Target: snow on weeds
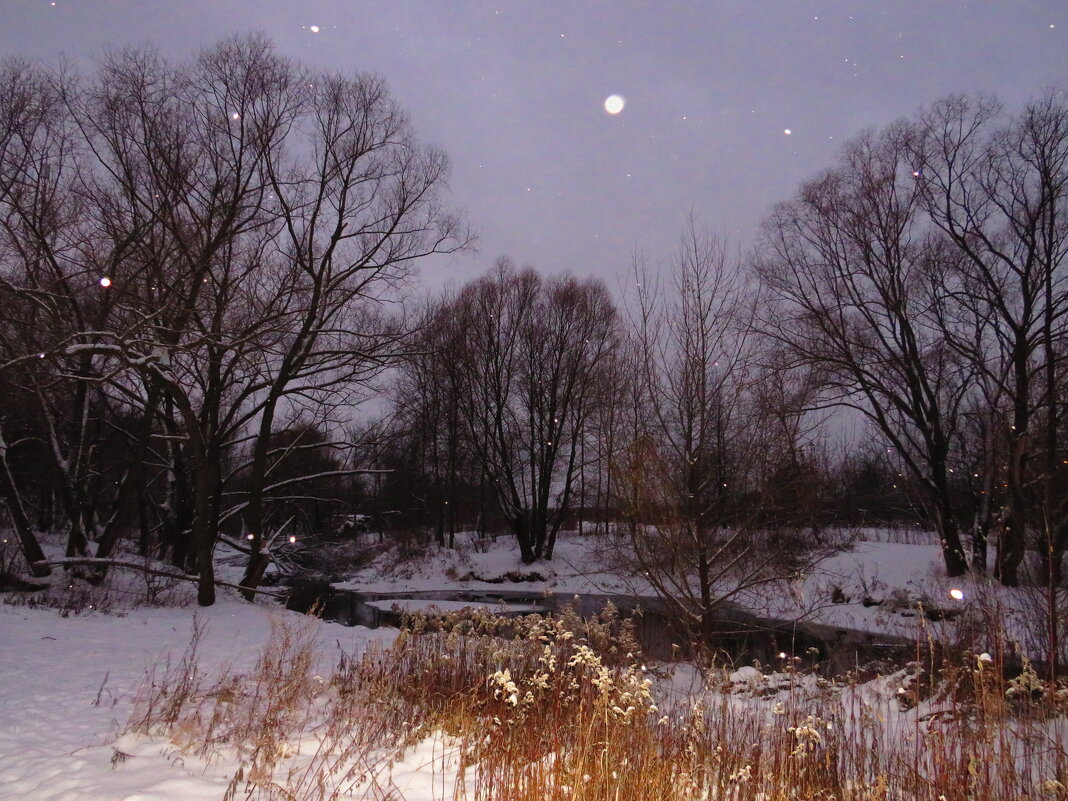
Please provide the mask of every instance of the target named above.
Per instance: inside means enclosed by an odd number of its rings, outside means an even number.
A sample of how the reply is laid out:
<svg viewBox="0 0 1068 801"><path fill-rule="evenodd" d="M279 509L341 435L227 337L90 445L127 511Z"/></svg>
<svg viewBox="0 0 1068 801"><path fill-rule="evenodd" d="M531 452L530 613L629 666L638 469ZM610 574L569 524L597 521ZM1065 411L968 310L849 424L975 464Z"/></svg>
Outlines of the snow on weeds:
<svg viewBox="0 0 1068 801"><path fill-rule="evenodd" d="M939 666L922 658L895 673L862 683L854 675L830 680L785 659L778 670L705 668L697 691L670 697L665 667L646 669L628 623L610 608L594 620L575 616L502 618L477 609L432 617L412 616L393 644L343 658L331 672L315 674L305 638L292 624L277 630L254 671L207 682L190 655L178 661L166 676L149 681L129 730L165 738L198 760L229 759L240 765L231 782L230 797L277 799L379 798L560 799L726 799L774 801L797 798L970 800L1062 797L1068 774L1067 688L1047 683L1031 670L1008 677L995 659L986 654Z"/></svg>

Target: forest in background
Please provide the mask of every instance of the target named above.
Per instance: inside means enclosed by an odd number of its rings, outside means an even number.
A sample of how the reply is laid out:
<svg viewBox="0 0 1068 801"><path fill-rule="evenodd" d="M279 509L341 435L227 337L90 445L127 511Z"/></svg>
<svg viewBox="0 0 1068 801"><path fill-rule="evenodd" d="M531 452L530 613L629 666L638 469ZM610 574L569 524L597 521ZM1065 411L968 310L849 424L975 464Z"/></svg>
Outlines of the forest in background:
<svg viewBox="0 0 1068 801"><path fill-rule="evenodd" d="M380 78L316 72L279 55L268 40L236 36L178 65L145 48L113 52L92 77L9 59L0 68L0 496L19 545L16 569L42 576L61 566L96 581L123 550L150 556L197 580L201 605L216 598L212 551L222 542L248 555L242 586L251 595L288 537L336 526L348 516L371 513L397 535L449 544L457 530L510 531L525 562L551 558L558 531L582 521L626 539L632 568L657 577L665 593L689 592L708 607L724 575L799 570L819 550L824 529L876 521L926 524L938 531L949 576L990 569L1001 583L1060 585L1068 534L1065 442L1068 209L1068 101L1055 90L1014 111L985 96L947 97L882 130L860 133L834 163L771 210L752 249L738 255L691 216L673 254L620 266L622 293L582 275L582 264L516 268L504 258L477 281L419 300L413 278L421 262L471 246L467 223L447 205L447 158L419 141ZM66 559L47 560L36 533L65 531ZM379 419L360 422L359 402L385 394L390 403ZM860 443L841 436L843 418L864 421ZM1028 549L1038 555L1034 575L1024 575Z"/></svg>

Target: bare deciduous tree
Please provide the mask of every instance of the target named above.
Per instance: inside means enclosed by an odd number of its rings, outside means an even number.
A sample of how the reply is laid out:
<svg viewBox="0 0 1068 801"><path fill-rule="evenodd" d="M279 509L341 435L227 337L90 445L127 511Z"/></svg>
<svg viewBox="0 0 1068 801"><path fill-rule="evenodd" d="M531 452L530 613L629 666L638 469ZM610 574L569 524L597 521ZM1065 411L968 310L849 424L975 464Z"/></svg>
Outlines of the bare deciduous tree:
<svg viewBox="0 0 1068 801"><path fill-rule="evenodd" d="M782 579L799 568L792 557L808 558L776 539L777 526L766 519L763 491L769 468L788 447L775 429L759 393L758 354L751 324L755 300L742 270L719 239L699 232L693 218L670 267L669 282L661 284L656 273L638 262L635 267L636 298L630 320L637 353L636 365L638 394L633 403L636 417L620 468L631 523L630 536L619 552L627 568L650 586L691 629L707 639L725 602L766 582Z"/></svg>
<svg viewBox="0 0 1068 801"><path fill-rule="evenodd" d="M5 156L3 287L18 304L51 322L35 340L32 325L9 326L9 366L25 370L40 350L44 360L33 369L71 383L78 408L70 421L89 419L82 410L100 399L142 413L141 454L166 442L167 497L158 506L171 561L183 569L199 571L201 604L214 601L212 553L223 517L227 481L242 474L252 553L243 583L252 593L266 568L264 499L270 493L269 458L280 408L344 406L394 357L402 327L381 310L422 256L464 246L468 235L438 200L448 167L441 152L420 146L379 78L318 74L284 59L260 36L237 36L209 49L187 64L172 65L150 50L122 50L106 55L94 82L19 68L29 100L6 119L15 129ZM69 457L91 454L84 437L69 442L54 434L56 461L71 478L68 515L75 523L87 518L82 463ZM251 471L240 471L227 464L251 435ZM99 540L97 556L105 556L114 539Z"/></svg>
<svg viewBox="0 0 1068 801"><path fill-rule="evenodd" d="M551 558L558 531L572 505L582 458L583 437L599 404L604 402L610 356L618 340L616 312L603 284L592 280L580 281L570 276L543 278L530 268L517 271L503 259L490 274L468 285L444 306L438 320L443 327L439 351L456 381L456 400L470 447L487 478L499 506L514 530L524 562Z"/></svg>
<svg viewBox="0 0 1068 801"><path fill-rule="evenodd" d="M995 572L1003 583L1016 586L1028 529L1041 530L1048 580L1057 583L1068 534L1064 505L1068 498L1060 489L1065 474L1061 425L1064 391L1062 367L1068 323L1068 223L1068 103L1052 91L1006 122L1000 104L990 98L953 96L932 105L916 119L909 150L927 215L955 248L956 302L978 325L946 329L947 337L975 366L989 388L987 402L1005 406L1006 419L997 427L1008 448L1003 457L1006 491L1001 516L1002 533Z"/></svg>
<svg viewBox="0 0 1068 801"><path fill-rule="evenodd" d="M773 301L760 324L795 365L816 368L825 404L855 408L867 417L893 447L922 491L941 540L948 575L959 576L968 568L951 493L951 454L972 367L946 344L941 324L953 253L930 230L923 213L923 194L915 178L909 148L909 129L899 124L880 135L865 133L847 145L838 166L803 187L795 199L777 206L763 228L758 272Z"/></svg>

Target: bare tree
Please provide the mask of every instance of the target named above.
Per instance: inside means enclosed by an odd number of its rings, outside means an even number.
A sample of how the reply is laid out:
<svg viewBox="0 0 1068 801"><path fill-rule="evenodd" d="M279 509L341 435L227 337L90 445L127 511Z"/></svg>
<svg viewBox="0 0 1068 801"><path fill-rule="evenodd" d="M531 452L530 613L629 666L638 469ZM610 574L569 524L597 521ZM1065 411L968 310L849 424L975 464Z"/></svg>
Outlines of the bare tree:
<svg viewBox="0 0 1068 801"><path fill-rule="evenodd" d="M582 457L583 438L598 404L604 402L609 358L618 341L616 312L603 284L591 280L581 281L569 276L544 279L531 269L517 271L503 259L490 274L465 286L444 308L439 320L444 332L439 353L457 382L457 402L468 443L488 481L499 507L513 528L524 562L551 558L558 531L573 504Z"/></svg>
<svg viewBox="0 0 1068 801"><path fill-rule="evenodd" d="M621 522L624 504L621 494L623 487L618 469L624 456L630 432L634 430L637 415L644 414L644 409L640 408L641 389L638 380L638 372L634 367L635 351L623 336L620 346L613 350L606 364L605 372L609 379L600 389L605 395L596 405L596 411L586 431L580 473L582 496L580 500L583 513L593 513L593 529L595 533L611 533L615 525Z"/></svg>
<svg viewBox="0 0 1068 801"><path fill-rule="evenodd" d="M39 68L21 61L9 61L0 66L0 101L4 106L0 123L0 292L4 298L0 315L0 365L7 386L35 408L34 438L46 444L69 523L68 554L84 554L87 534L96 526L90 508L94 433L98 433L100 412L99 373L90 353L78 353L57 361L48 358L58 347L79 341L77 332L96 325L107 315L106 304L85 295L86 274L81 259L87 245L82 224L86 207L71 189L78 184L79 139L62 100L70 81L64 75L50 76ZM32 571L41 572L41 552L27 528L24 505L7 461L7 445L3 446L3 490Z"/></svg>
<svg viewBox="0 0 1068 801"><path fill-rule="evenodd" d="M263 540L262 494L269 434L281 399L312 394L335 403L344 387L362 387L398 356L405 326L385 318L377 309L408 276L418 261L431 254L451 252L467 245L469 236L458 218L442 207L439 196L448 173L444 153L417 143L406 119L380 79L365 75L350 79L329 75L300 75L300 89L308 94L293 127L298 140L293 148L265 147L264 169L281 224L276 245L288 263L287 281L295 299L282 318L284 336L274 344L259 405L259 433L252 456L252 490L245 520L252 535L252 554L242 584L255 588L268 562L260 547Z"/></svg>
<svg viewBox="0 0 1068 801"><path fill-rule="evenodd" d="M449 340L452 335L449 317L453 298L447 296L427 304L419 330L413 338L410 352L403 361L393 391L393 408L402 451L407 454L406 468L418 478L417 486L406 487L408 500L423 510L425 524L435 530L439 545L453 547L460 515L484 527L485 490L482 471L471 450L461 409L463 360L449 358Z"/></svg>
<svg viewBox="0 0 1068 801"><path fill-rule="evenodd" d="M248 377L247 360L255 347L233 304L254 283L267 228L273 222L262 165L265 152L282 144L292 114L279 97L292 78L286 62L272 55L268 43L254 37L225 42L186 67L172 67L150 51L119 51L105 60L96 85L69 98L70 108L97 163L86 183L99 212L106 261L98 266L123 313L85 349L111 358L140 379L141 388L129 386L131 401L140 397L152 415L161 415L171 437L172 502L169 506L172 561L186 569L195 568L201 577L199 603L214 602L212 555L217 531L224 454L242 399L235 386Z"/></svg>
<svg viewBox="0 0 1068 801"><path fill-rule="evenodd" d="M866 132L848 144L837 167L803 186L795 199L777 206L763 228L758 270L772 300L760 325L777 341L794 365L816 368L824 404L855 408L871 421L899 456L922 493L939 534L948 575L961 575L967 567L951 490L951 456L972 367L946 344L943 328L945 296L953 288L949 270L954 253L932 233L923 213L923 193L913 174L908 127L897 125L878 135Z"/></svg>
<svg viewBox="0 0 1068 801"><path fill-rule="evenodd" d="M976 367L989 389L987 394L1005 416L994 432L1007 442L1003 458L1006 489L1001 515L1002 533L995 571L1002 583L1017 585L1029 527L1041 530L1048 582L1058 583L1068 531L1063 505L1068 498L1058 490L1065 474L1061 428L1064 391L1061 366L1064 357L1068 300L1065 265L1068 252L1068 109L1062 95L1052 91L1006 122L1000 104L991 98L956 96L937 102L918 115L909 152L926 212L955 248L956 302L977 324L963 328L964 338L949 328L946 336Z"/></svg>
<svg viewBox="0 0 1068 801"><path fill-rule="evenodd" d="M226 510L226 483L241 474L252 558L243 583L252 593L266 565L263 501L271 492L270 467L279 411L309 405L340 408L358 400L360 389L394 357L402 327L382 310L421 257L464 246L468 235L438 201L448 165L440 152L420 146L380 80L362 75L350 79L310 72L279 56L262 36L234 37L176 67L149 50L120 50L105 57L95 83L40 73L53 116L22 114L18 153L4 159L16 191L3 195L6 243L23 246L2 256L22 272L1 286L25 309L46 313L54 325L45 341L28 340L21 322L9 328L9 366L25 370L40 351L53 373L71 384L82 408L102 397L117 408L140 411L144 424L137 436L142 457L165 442L166 496L158 506L170 558L180 568L199 572L201 604L214 601L212 553ZM229 463L251 441L251 471ZM39 117L50 124L39 142L24 136ZM79 465L57 446L57 464ZM104 556L115 538L102 537L96 555ZM78 441L66 448L80 456L92 453ZM84 503L75 498L67 515L74 521ZM84 472L71 468L77 490Z"/></svg>
<svg viewBox="0 0 1068 801"><path fill-rule="evenodd" d="M692 630L707 639L725 602L765 582L781 579L799 567L783 557L785 542L773 546L762 497L762 485L770 463L784 450L759 399L758 355L751 326L754 300L741 267L729 257L721 240L698 231L693 217L662 285L655 272L636 260L634 275L636 296L631 317L632 335L636 343L637 394L632 403L637 413L620 468L631 525L629 539L620 551L625 566L647 583Z"/></svg>

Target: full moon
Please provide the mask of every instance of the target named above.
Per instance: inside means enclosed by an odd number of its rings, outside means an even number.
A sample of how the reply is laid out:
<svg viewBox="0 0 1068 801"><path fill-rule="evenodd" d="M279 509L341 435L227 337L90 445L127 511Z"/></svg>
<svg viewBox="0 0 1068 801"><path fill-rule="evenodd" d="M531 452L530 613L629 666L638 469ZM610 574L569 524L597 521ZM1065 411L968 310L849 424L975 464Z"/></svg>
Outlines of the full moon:
<svg viewBox="0 0 1068 801"><path fill-rule="evenodd" d="M606 98L604 102L604 107L606 112L613 115L619 114L623 109L625 105L625 99L621 96L617 94L613 94Z"/></svg>

